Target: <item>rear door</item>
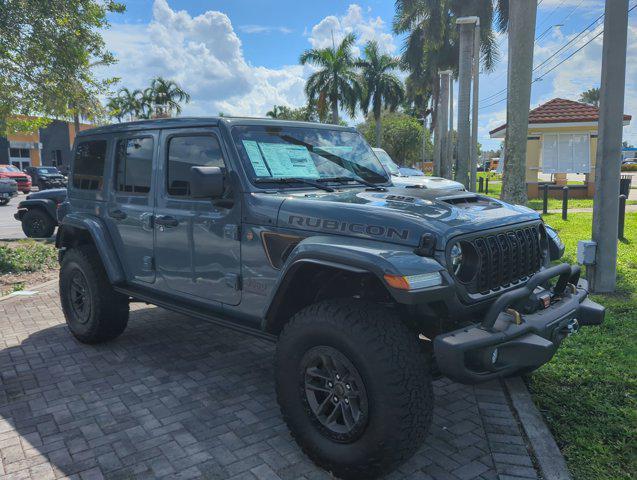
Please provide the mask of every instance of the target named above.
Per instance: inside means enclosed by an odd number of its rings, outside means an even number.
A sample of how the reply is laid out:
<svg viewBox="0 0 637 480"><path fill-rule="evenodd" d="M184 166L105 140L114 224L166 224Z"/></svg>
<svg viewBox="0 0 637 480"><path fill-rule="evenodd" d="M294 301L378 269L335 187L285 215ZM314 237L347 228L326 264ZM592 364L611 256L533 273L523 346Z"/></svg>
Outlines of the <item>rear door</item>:
<svg viewBox="0 0 637 480"><path fill-rule="evenodd" d="M113 139L114 145L113 179L105 216L110 232L119 251L128 280L149 283L155 282L155 274L153 258L153 244L154 238L152 225L154 202L153 179L153 161L157 149L159 136L157 131L143 131L119 135Z"/></svg>
<svg viewBox="0 0 637 480"><path fill-rule="evenodd" d="M229 186L222 202L205 199L192 198L190 194L190 169L194 166L213 166L228 170L226 154L217 128L206 127L162 131L160 159L161 169L157 183L155 218L155 253L157 269L161 276L164 287L169 292L177 291L197 299L236 305L240 302L240 243L239 239L240 207L238 196L232 192Z"/></svg>

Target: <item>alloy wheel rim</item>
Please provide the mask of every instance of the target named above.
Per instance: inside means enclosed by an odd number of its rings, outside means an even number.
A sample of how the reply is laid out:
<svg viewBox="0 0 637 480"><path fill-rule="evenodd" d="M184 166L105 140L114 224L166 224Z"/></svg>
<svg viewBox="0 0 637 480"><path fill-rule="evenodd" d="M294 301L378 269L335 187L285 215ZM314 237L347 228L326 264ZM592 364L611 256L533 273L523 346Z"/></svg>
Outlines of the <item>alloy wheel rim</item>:
<svg viewBox="0 0 637 480"><path fill-rule="evenodd" d="M81 271L77 270L73 273L70 281L69 296L70 304L75 317L79 323L86 324L90 318L91 310L90 298L86 279Z"/></svg>
<svg viewBox="0 0 637 480"><path fill-rule="evenodd" d="M358 371L351 361L336 349L328 346L313 347L303 358L302 366L303 383L303 396L308 410L308 414L320 431L331 439L344 443L348 443L357 439L364 430L368 420L368 400L364 384Z"/></svg>

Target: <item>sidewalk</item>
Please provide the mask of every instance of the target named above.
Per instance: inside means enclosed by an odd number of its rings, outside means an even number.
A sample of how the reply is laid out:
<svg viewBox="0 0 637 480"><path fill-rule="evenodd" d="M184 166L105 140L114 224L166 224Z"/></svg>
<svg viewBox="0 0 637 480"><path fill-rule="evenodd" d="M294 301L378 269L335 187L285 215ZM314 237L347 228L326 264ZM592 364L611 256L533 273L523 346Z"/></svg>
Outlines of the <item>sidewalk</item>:
<svg viewBox="0 0 637 480"><path fill-rule="evenodd" d="M127 331L115 342L90 347L76 342L66 329L58 301L56 282L51 282L34 295L0 300L0 478L43 480L53 478L98 479L195 478L218 479L318 480L332 478L305 458L290 437L276 403L272 378L273 344L154 307L136 303ZM539 477L507 396L498 382L472 387L441 380L435 383L436 403L434 421L428 438L418 454L387 479L534 479Z"/></svg>

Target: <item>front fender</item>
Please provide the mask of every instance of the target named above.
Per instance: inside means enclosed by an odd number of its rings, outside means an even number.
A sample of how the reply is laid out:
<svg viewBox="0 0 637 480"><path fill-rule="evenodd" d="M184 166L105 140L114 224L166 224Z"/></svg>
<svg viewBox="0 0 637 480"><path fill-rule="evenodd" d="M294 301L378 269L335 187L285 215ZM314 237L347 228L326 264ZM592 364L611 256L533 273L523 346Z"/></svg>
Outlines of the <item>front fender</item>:
<svg viewBox="0 0 637 480"><path fill-rule="evenodd" d="M57 224L57 215L56 213L57 207L56 203L52 200L48 199L27 199L20 202L17 207L19 211L38 208L45 211ZM22 213L20 217L24 214Z"/></svg>
<svg viewBox="0 0 637 480"><path fill-rule="evenodd" d="M113 284L121 283L125 281L126 277L122 266L109 233L102 220L94 216L85 214L72 213L64 216L61 222L56 239L56 246L59 248L67 248L74 245L74 237L75 239L78 231L88 233L100 256L103 265L110 281Z"/></svg>
<svg viewBox="0 0 637 480"><path fill-rule="evenodd" d="M403 304L415 304L446 297L451 291L452 280L444 268L435 259L416 255L410 247L356 238L328 236L314 236L305 239L299 243L291 253L283 266L278 282L269 299L266 319L271 317L284 297L288 287L294 280L295 271L309 263L361 274L373 274L387 289L396 302ZM443 284L439 286L410 291L401 290L388 286L384 279L384 275L394 275L409 276L439 271L443 279Z"/></svg>

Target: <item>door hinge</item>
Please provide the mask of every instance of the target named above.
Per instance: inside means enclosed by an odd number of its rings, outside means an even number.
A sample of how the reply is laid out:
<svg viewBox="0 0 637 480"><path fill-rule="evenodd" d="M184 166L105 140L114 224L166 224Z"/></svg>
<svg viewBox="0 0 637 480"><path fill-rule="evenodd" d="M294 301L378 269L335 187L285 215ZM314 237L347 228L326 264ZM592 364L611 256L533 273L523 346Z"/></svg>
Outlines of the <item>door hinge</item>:
<svg viewBox="0 0 637 480"><path fill-rule="evenodd" d="M223 230L224 234L224 238L235 240L239 240L240 238L240 229L239 225L233 224L228 224L224 226Z"/></svg>
<svg viewBox="0 0 637 480"><path fill-rule="evenodd" d="M241 290L241 275L232 273L227 273L229 274L225 274L225 282L227 286L237 291Z"/></svg>

